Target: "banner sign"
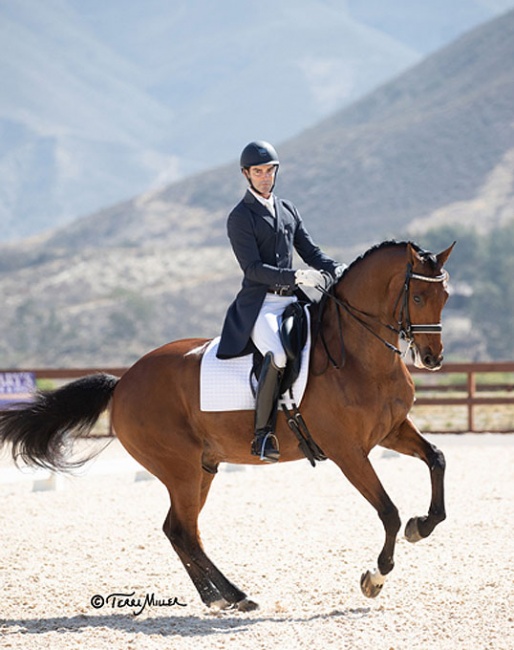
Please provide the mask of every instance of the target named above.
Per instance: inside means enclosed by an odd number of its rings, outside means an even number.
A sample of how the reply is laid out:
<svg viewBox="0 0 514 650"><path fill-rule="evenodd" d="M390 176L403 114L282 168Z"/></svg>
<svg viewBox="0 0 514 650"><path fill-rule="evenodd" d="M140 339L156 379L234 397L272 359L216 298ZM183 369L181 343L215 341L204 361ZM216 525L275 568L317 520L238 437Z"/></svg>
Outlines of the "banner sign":
<svg viewBox="0 0 514 650"><path fill-rule="evenodd" d="M4 404L23 401L30 401L36 388L35 374L31 372L0 372L0 403Z"/></svg>

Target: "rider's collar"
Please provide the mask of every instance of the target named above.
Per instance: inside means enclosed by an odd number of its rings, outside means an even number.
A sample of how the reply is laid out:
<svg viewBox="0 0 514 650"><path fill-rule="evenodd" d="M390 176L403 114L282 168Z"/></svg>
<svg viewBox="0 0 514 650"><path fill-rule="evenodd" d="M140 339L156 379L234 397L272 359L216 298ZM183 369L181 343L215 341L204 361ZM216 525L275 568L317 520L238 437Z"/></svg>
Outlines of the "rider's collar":
<svg viewBox="0 0 514 650"><path fill-rule="evenodd" d="M268 199L264 198L263 196L254 191L252 187L247 188L257 200L268 209L271 214L275 217L274 194L272 193Z"/></svg>

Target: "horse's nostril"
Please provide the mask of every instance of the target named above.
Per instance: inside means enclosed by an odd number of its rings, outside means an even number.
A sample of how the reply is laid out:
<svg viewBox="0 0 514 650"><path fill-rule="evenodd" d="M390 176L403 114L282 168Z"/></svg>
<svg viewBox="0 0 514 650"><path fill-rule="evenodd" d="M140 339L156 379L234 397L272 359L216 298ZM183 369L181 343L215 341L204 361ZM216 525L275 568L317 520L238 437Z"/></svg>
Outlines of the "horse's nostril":
<svg viewBox="0 0 514 650"><path fill-rule="evenodd" d="M436 357L432 354L426 354L423 358L423 362L426 368L432 369L436 369L440 367L442 363L443 357L442 355L438 357Z"/></svg>

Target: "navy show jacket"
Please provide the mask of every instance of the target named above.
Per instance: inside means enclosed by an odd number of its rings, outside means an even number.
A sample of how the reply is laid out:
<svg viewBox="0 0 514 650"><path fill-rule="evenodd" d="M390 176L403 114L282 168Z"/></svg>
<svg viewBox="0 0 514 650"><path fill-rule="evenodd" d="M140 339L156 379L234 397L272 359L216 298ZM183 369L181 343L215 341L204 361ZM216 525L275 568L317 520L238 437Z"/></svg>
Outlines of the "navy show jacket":
<svg viewBox="0 0 514 650"><path fill-rule="evenodd" d="M338 263L323 253L313 241L306 229L298 211L291 202L274 197L276 217L248 190L243 198L235 207L229 215L227 223L227 232L235 255L244 275L241 289L227 310L217 354L219 358L237 357L252 352L253 348L250 338L253 327L259 313L268 289L295 289L295 271L292 267L294 249L307 265L316 269L326 271L334 277Z"/></svg>

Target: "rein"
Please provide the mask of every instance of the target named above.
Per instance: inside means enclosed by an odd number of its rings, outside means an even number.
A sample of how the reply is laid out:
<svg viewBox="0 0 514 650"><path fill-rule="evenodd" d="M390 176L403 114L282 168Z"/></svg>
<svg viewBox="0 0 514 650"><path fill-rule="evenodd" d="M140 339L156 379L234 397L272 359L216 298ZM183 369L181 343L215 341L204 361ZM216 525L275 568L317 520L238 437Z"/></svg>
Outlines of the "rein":
<svg viewBox="0 0 514 650"><path fill-rule="evenodd" d="M395 303L393 314L397 311L398 305L402 303L398 317L397 327L381 321L372 315L336 297L333 292L319 286L317 288L323 295L325 299L329 298L336 304L338 323L338 328L341 345L341 364L337 363L329 351L321 324L323 307L320 311L318 320L321 339L328 359L334 368L338 369L345 364L345 353L341 319L341 308L372 335L380 341L391 351L401 356L403 354L399 348L385 339L373 329L371 325L364 320L366 317L378 325L395 333L409 344L404 354L414 345L414 335L423 333L433 334L442 332L442 323L426 324L412 324L410 318L409 302L410 294L410 283L412 279L433 283L438 282L444 282L449 277L446 271L435 277L412 273L412 266L409 262L407 266L404 284Z"/></svg>

